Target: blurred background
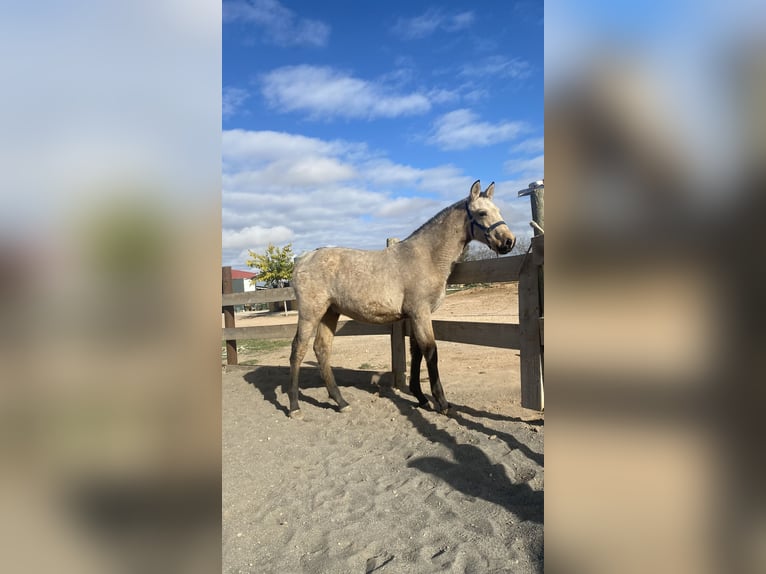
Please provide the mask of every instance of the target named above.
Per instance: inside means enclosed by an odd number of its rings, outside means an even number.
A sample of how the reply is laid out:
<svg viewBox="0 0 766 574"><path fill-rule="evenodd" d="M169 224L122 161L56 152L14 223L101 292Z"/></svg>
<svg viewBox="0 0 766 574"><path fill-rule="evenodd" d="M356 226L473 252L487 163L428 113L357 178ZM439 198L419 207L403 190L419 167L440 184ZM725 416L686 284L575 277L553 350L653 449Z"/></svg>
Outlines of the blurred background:
<svg viewBox="0 0 766 574"><path fill-rule="evenodd" d="M764 33L766 6L762 2L641 4L550 1L545 4L547 206L546 344L547 348L546 412L546 561L552 572L766 572L766 477L762 445L764 392L764 241L760 233L765 204L763 192L766 143L766 45Z"/></svg>
<svg viewBox="0 0 766 574"><path fill-rule="evenodd" d="M0 502L1 569L6 572L212 572L220 570L220 365L220 230L221 4L209 1L53 2L44 0L33 5L4 2L1 13L0 168Z"/></svg>

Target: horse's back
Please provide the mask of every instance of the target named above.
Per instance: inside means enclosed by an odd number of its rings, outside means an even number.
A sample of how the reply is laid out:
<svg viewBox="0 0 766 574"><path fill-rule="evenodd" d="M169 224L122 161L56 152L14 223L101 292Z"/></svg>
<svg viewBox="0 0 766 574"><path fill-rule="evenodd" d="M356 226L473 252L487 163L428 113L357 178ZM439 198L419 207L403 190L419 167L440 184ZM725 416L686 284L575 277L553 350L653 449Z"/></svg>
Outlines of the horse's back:
<svg viewBox="0 0 766 574"><path fill-rule="evenodd" d="M402 318L403 289L393 253L389 250L369 251L346 248L322 248L308 254L299 260L293 273L293 283L298 301L299 310L313 308L330 307L357 320L376 323L386 323Z"/></svg>

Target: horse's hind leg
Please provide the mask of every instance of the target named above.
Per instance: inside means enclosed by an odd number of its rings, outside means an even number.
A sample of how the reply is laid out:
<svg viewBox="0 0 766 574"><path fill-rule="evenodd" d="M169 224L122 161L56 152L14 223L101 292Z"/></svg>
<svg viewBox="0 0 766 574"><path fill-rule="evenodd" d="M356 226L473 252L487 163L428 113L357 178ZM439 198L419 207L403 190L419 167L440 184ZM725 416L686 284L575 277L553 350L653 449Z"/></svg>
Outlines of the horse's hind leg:
<svg viewBox="0 0 766 574"><path fill-rule="evenodd" d="M319 363L321 377L325 383L330 397L337 403L341 412L350 410L349 404L343 399L335 381L330 363L330 359L333 341L339 317L338 313L330 309L325 314L319 324L314 344L314 350Z"/></svg>
<svg viewBox="0 0 766 574"><path fill-rule="evenodd" d="M419 345L414 337L410 337L411 369L409 389L418 401L418 406L422 408L428 406L428 400L423 393L421 389L420 372L423 355Z"/></svg>
<svg viewBox="0 0 766 574"><path fill-rule="evenodd" d="M312 334L316 324L315 320L305 318L299 316L297 331L292 343L292 349L290 359L290 366L291 376L290 385L288 389L289 405L289 415L294 418L301 418L301 413L298 401L299 387L299 379L300 367L308 347L309 340Z"/></svg>

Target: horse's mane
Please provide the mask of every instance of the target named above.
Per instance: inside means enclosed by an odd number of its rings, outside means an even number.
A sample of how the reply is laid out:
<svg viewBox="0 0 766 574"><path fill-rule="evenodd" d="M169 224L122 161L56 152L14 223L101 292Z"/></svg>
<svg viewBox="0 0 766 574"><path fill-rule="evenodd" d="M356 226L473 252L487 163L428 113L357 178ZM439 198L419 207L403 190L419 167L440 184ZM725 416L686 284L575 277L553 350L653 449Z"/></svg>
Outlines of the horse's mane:
<svg viewBox="0 0 766 574"><path fill-rule="evenodd" d="M462 199L443 209L424 223L408 236L404 241L405 241L417 235L434 224L441 223L448 213L464 204L466 200Z"/></svg>

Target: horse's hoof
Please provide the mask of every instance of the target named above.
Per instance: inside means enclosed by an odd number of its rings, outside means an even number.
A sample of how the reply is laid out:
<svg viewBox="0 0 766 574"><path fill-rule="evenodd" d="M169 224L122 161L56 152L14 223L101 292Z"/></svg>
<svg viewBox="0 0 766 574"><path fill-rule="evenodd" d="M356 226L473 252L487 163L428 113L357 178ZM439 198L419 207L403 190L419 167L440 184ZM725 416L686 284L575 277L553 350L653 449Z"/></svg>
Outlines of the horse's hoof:
<svg viewBox="0 0 766 574"><path fill-rule="evenodd" d="M344 405L346 406L339 407L339 412L344 413L350 412L352 409L350 405L348 404Z"/></svg>
<svg viewBox="0 0 766 574"><path fill-rule="evenodd" d="M289 417L294 419L298 419L299 420L303 418L303 414L301 410L299 408L295 410L289 412Z"/></svg>

